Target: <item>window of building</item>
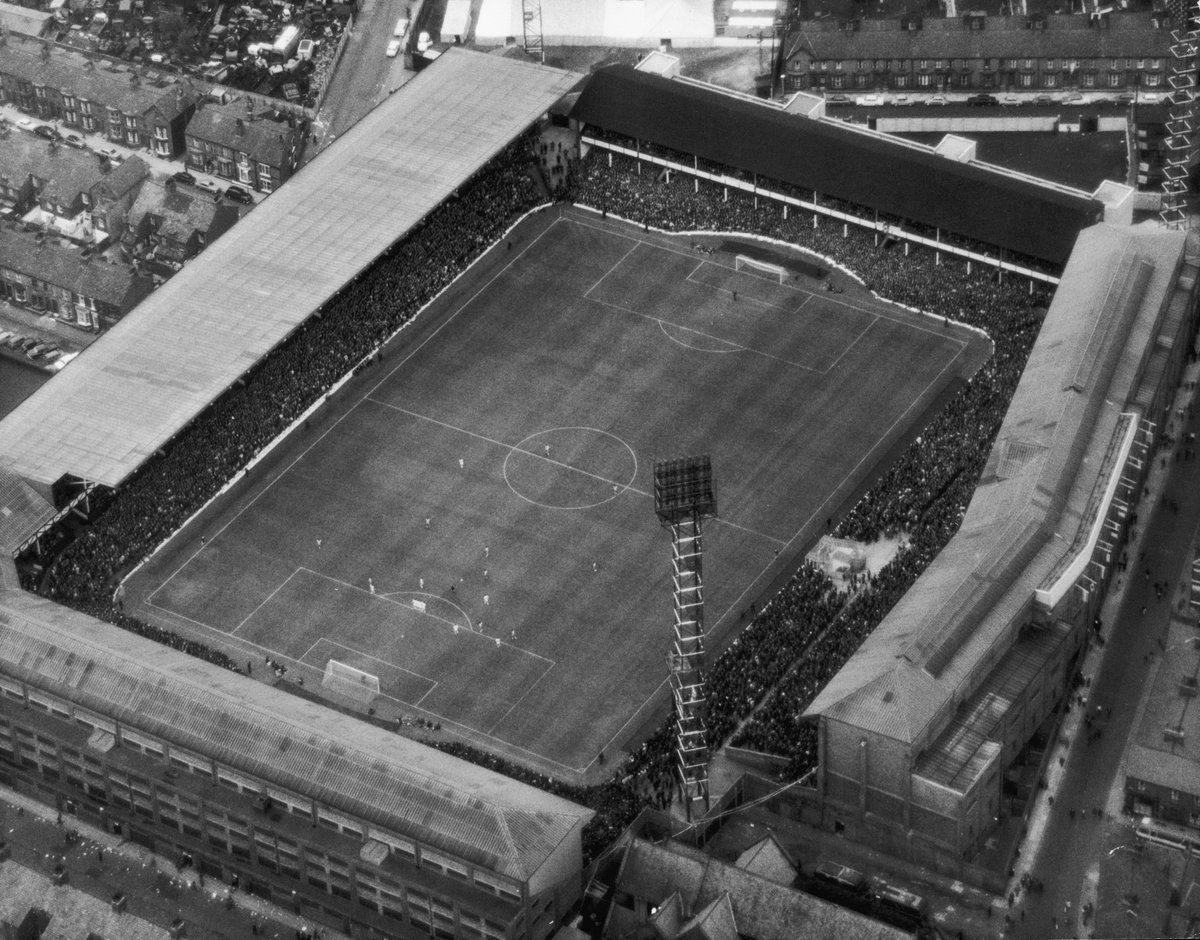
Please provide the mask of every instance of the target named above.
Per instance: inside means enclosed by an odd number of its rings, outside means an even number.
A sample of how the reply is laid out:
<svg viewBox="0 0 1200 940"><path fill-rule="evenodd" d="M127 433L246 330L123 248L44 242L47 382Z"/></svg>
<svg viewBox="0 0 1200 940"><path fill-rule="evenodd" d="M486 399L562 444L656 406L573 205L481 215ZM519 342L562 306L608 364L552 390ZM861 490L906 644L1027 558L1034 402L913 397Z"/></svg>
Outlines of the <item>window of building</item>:
<svg viewBox="0 0 1200 940"><path fill-rule="evenodd" d="M904 74L897 74L894 79L894 88L901 89L908 87L908 76Z"/></svg>
<svg viewBox="0 0 1200 940"><path fill-rule="evenodd" d="M1115 70L1123 70L1125 67L1125 60L1121 58L1113 58L1111 61L1111 68Z"/></svg>
<svg viewBox="0 0 1200 940"><path fill-rule="evenodd" d="M1179 795L1178 791L1174 790L1170 790L1169 793L1170 800L1173 802L1179 802Z"/></svg>
<svg viewBox="0 0 1200 940"><path fill-rule="evenodd" d="M917 63L917 68L920 70L925 70L929 68L929 59L919 59Z"/></svg>
<svg viewBox="0 0 1200 940"><path fill-rule="evenodd" d="M1059 85L1059 76L1056 74L1046 74L1044 77L1044 87L1049 88L1057 88Z"/></svg>
<svg viewBox="0 0 1200 940"><path fill-rule="evenodd" d="M1109 72L1107 78L1108 87L1113 88L1124 86L1124 77L1122 73L1118 72Z"/></svg>
<svg viewBox="0 0 1200 940"><path fill-rule="evenodd" d="M1149 73L1144 76L1144 84L1148 87L1159 87L1161 83L1161 76L1156 73Z"/></svg>
<svg viewBox="0 0 1200 940"><path fill-rule="evenodd" d="M926 73L920 73L916 78L918 87L925 88L930 88L933 84L933 76Z"/></svg>
<svg viewBox="0 0 1200 940"><path fill-rule="evenodd" d="M1030 74L1020 74L1018 77L1018 85L1023 88L1028 88L1032 87L1034 75Z"/></svg>
<svg viewBox="0 0 1200 940"><path fill-rule="evenodd" d="M1089 89L1095 87L1095 74L1091 72L1084 72L1080 78L1080 83L1081 87Z"/></svg>

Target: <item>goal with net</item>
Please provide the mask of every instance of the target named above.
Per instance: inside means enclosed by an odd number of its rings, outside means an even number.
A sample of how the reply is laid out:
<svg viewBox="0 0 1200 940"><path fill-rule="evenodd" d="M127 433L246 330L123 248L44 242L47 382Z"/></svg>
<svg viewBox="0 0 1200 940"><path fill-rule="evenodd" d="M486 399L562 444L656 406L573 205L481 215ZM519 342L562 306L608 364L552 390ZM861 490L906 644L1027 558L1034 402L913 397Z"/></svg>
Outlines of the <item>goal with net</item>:
<svg viewBox="0 0 1200 940"><path fill-rule="evenodd" d="M322 686L330 690L356 699L369 700L380 694L380 682L378 676L334 659L328 659L322 679Z"/></svg>
<svg viewBox="0 0 1200 940"><path fill-rule="evenodd" d="M765 261L745 255L740 254L735 256L735 271L749 273L776 281L781 284L786 281L788 274L787 269L782 265Z"/></svg>

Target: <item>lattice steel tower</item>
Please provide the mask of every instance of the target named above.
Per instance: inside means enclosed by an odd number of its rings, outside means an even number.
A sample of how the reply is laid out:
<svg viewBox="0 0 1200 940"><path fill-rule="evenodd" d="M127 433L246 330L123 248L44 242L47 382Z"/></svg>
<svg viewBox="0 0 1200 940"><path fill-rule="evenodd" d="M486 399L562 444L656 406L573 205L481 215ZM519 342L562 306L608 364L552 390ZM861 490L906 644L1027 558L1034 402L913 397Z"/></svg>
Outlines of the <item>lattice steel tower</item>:
<svg viewBox="0 0 1200 940"><path fill-rule="evenodd" d="M709 806L708 755L704 714L705 707L702 542L702 519L716 513L717 508L710 457L705 455L656 462L654 466L655 511L663 525L671 531L674 610L674 639L668 662L674 702L677 772L680 796L690 821L695 802L703 801L705 811Z"/></svg>
<svg viewBox="0 0 1200 940"><path fill-rule="evenodd" d="M523 36L525 53L530 56L536 56L541 63L545 63L541 4L541 0L522 0L523 28Z"/></svg>
<svg viewBox="0 0 1200 940"><path fill-rule="evenodd" d="M1171 90L1169 96L1170 108L1165 141L1163 195L1160 219L1164 224L1174 228L1183 227L1185 222L1185 203L1193 151L1193 136L1196 124L1197 76L1197 54L1200 49L1200 0L1173 0L1168 6L1174 22L1172 30L1172 71L1169 80Z"/></svg>

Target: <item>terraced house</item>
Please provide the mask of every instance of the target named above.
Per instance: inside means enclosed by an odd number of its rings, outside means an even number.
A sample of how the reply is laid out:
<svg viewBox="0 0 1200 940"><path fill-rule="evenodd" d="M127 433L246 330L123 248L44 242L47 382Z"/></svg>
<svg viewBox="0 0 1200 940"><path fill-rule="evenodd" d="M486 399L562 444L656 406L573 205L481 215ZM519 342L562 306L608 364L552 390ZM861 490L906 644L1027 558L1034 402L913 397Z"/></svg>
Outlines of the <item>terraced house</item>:
<svg viewBox="0 0 1200 940"><path fill-rule="evenodd" d="M1165 12L1108 13L1093 16L1049 15L994 17L973 14L947 19L924 18L916 14L889 20L837 20L805 21L787 40L784 70L787 90L926 92L975 90L1026 91L1074 89L1123 93L1139 89L1151 93L1168 91L1172 18Z"/></svg>
<svg viewBox="0 0 1200 940"><path fill-rule="evenodd" d="M290 177L295 168L303 135L299 129L286 123L264 118L256 118L243 100L236 100L225 104L207 103L198 110L187 127L187 163L190 168L224 177L264 193L273 192Z"/></svg>
<svg viewBox="0 0 1200 940"><path fill-rule="evenodd" d="M44 41L26 40L10 34L0 40L0 99L41 120L53 120L86 133L100 134L114 142L130 148L147 148L158 156L171 157L184 151L186 125L195 110L196 93L187 85L170 76L141 73L133 67L95 59Z"/></svg>

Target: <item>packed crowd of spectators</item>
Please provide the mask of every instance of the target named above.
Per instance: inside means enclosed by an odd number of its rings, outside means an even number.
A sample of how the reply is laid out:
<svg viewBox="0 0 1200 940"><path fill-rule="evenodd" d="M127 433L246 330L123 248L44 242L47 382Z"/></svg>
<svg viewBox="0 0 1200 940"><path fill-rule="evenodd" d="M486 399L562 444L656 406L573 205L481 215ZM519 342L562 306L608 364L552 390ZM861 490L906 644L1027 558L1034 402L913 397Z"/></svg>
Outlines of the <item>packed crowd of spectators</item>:
<svg viewBox="0 0 1200 940"><path fill-rule="evenodd" d="M45 593L72 605L102 605L110 598L121 576L153 551L258 453L350 370L367 360L374 350L491 244L519 213L535 205L541 199L528 171L530 142L521 139L380 260L354 280L240 381L184 429L162 457L149 461L117 493L107 511L56 557L41 583Z"/></svg>
<svg viewBox="0 0 1200 940"><path fill-rule="evenodd" d="M906 533L907 545L855 595L838 595L826 577L803 567L709 670L709 724L712 746L719 746L735 728L734 744L789 758L788 776L800 778L816 763L815 726L800 717L816 695L862 643L957 530L1036 337L1049 292L1016 277L1001 281L995 271L977 268L969 275L962 261L918 247L878 246L873 232L792 210L785 219L781 204L709 182L697 186L687 174L665 174L650 164L594 150L574 174L573 200L643 225L667 230L751 233L778 239L815 252L851 270L882 297L985 330L994 343L994 355L950 401L888 471L834 528L836 536L869 542Z"/></svg>
<svg viewBox="0 0 1200 940"><path fill-rule="evenodd" d="M834 530L838 536L866 541L906 532L909 542L891 563L852 595L843 594L818 570L803 565L711 666L707 678L709 740L715 748L732 736L736 744L789 758L789 773L799 777L816 762L814 728L800 717L815 695L875 627L957 529L1034 340L1047 293L1015 279L1000 283L994 272L977 270L968 276L959 260L940 264L929 251L879 247L871 233L798 212L785 219L780 206L748 194L675 176L669 182L647 165L596 153L567 170L567 198L661 230L756 233L810 249L850 269L883 297L986 330L995 345L995 354ZM363 367L374 350L503 232L515 215L536 204L540 197L528 173L530 141L516 143L382 259L357 278L239 383L185 429L163 456L148 463L118 492L109 509L56 557L41 582L43 592L75 607L221 665L237 668L225 654L126 615L111 599L119 579L166 538L350 369ZM591 858L614 838L643 806L665 806L672 797L673 738L669 721L618 768L611 780L593 787L571 786L462 744L437 743L443 749L588 805L598 813L585 834L585 854Z"/></svg>

